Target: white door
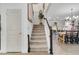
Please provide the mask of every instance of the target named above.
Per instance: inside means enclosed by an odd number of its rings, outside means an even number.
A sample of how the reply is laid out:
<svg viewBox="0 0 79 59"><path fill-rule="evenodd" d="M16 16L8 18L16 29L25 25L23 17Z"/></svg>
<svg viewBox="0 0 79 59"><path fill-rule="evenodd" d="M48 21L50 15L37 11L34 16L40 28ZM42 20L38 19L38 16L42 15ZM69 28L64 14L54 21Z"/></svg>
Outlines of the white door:
<svg viewBox="0 0 79 59"><path fill-rule="evenodd" d="M7 26L7 52L20 52L21 48L21 10L13 9L8 9L6 13L6 17L7 21L6 19L7 24L6 28Z"/></svg>

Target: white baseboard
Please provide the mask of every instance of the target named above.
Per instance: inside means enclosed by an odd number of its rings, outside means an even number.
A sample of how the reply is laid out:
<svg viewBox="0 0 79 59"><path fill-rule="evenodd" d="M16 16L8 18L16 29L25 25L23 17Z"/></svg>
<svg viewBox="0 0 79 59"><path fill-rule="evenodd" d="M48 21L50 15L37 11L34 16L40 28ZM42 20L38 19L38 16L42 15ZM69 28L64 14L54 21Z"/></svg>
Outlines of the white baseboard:
<svg viewBox="0 0 79 59"><path fill-rule="evenodd" d="M0 53L7 53L7 51L0 51Z"/></svg>

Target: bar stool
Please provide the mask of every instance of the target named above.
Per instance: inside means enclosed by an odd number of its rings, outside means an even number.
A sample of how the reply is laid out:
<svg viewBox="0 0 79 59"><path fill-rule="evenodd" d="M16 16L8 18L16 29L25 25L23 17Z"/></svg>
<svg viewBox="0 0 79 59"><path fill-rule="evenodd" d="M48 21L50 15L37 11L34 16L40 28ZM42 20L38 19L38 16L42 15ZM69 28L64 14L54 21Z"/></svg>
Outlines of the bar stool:
<svg viewBox="0 0 79 59"><path fill-rule="evenodd" d="M74 38L75 43L77 43L78 45L79 41L78 32L77 32L75 37Z"/></svg>
<svg viewBox="0 0 79 59"><path fill-rule="evenodd" d="M70 33L70 42L72 45L74 41L74 37L73 33Z"/></svg>
<svg viewBox="0 0 79 59"><path fill-rule="evenodd" d="M69 43L70 33L66 31L65 37L65 41L64 41L67 45L68 41Z"/></svg>

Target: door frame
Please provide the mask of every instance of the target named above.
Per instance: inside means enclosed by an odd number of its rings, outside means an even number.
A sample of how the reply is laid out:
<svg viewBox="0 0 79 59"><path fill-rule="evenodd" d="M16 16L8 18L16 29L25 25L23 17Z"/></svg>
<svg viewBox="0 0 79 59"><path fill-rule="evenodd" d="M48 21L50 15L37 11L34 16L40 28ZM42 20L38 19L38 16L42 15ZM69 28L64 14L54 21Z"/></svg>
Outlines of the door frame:
<svg viewBox="0 0 79 59"><path fill-rule="evenodd" d="M7 22L6 15L6 10L9 9L20 9L21 11L21 53L28 53L27 42L27 35L26 37L27 33L26 31L26 34L24 29L27 29L27 26L25 24L28 24L27 21L28 23L27 18L27 4L22 7L20 7L14 8L16 7L12 8L8 8L6 7L5 9L5 7L0 10L1 12L0 11L1 17L1 25L2 29L1 34L1 49L0 53L7 53L7 48L6 50L7 46L7 39L6 26L6 20ZM26 22L27 23L25 23L25 22ZM26 44L25 45L25 43L26 43Z"/></svg>
<svg viewBox="0 0 79 59"><path fill-rule="evenodd" d="M1 40L0 45L3 45L2 44L2 34L2 30L1 30L1 39L0 37ZM2 20L2 16L1 16L2 14L0 12L0 18L1 18L0 23ZM2 49L2 46L1 46L0 53ZM2 24L1 26L0 24L1 28L2 29Z"/></svg>
<svg viewBox="0 0 79 59"><path fill-rule="evenodd" d="M5 16L6 10L5 9L1 9L1 13L0 11L1 17L1 48L0 53L6 53L6 14Z"/></svg>
<svg viewBox="0 0 79 59"><path fill-rule="evenodd" d="M8 53L7 44L8 43L7 35L6 35L6 53ZM20 10L20 13L22 12L22 9L17 9L15 8L15 9L6 9L6 13L7 13L7 10ZM21 27L21 21L22 19L20 19L20 25L19 26L20 26L20 32L21 32L21 29L22 27ZM20 34L20 43L21 43L22 38L21 38L22 35L21 35L21 33L19 33ZM20 51L19 52L21 52L21 44L20 44ZM7 26L6 26L6 31L7 31ZM6 18L6 20L8 19ZM6 21L7 24L7 21ZM6 24L6 25L8 25ZM6 33L7 34L7 32ZM17 52L16 52L17 53Z"/></svg>

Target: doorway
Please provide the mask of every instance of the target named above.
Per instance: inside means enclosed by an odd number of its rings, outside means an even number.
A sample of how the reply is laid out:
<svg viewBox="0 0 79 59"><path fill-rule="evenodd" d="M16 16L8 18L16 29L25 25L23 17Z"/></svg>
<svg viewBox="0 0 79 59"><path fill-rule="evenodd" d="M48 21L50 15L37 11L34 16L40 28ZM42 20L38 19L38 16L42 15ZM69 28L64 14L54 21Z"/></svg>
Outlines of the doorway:
<svg viewBox="0 0 79 59"><path fill-rule="evenodd" d="M7 21L6 19L7 29L7 52L21 52L21 10L17 9L8 9L6 13L6 17Z"/></svg>

